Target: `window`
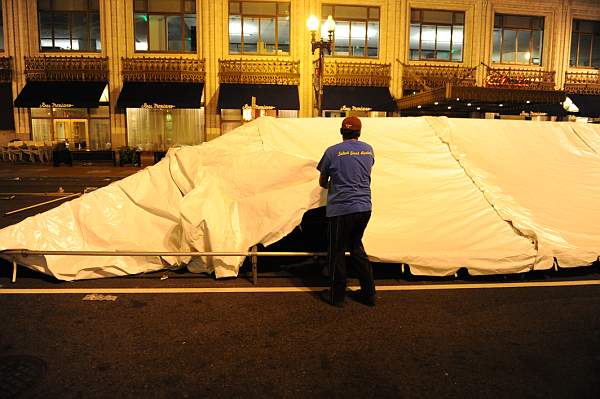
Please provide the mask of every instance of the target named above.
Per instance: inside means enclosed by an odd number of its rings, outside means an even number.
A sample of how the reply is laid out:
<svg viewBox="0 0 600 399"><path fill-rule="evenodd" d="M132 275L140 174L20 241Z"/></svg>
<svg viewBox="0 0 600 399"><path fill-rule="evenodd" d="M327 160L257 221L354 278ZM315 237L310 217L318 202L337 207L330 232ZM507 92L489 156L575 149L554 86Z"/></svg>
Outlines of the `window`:
<svg viewBox="0 0 600 399"><path fill-rule="evenodd" d="M99 0L38 0L40 49L44 51L88 51L99 52L101 48L99 4Z"/></svg>
<svg viewBox="0 0 600 399"><path fill-rule="evenodd" d="M410 41L410 60L433 60L438 61L463 62L464 12L459 12L436 10L425 10L411 9Z"/></svg>
<svg viewBox="0 0 600 399"><path fill-rule="evenodd" d="M229 54L288 54L290 50L290 2L285 2L232 1L229 1Z"/></svg>
<svg viewBox="0 0 600 399"><path fill-rule="evenodd" d="M3 50L4 50L4 41L3 24L2 5L1 1L0 3L0 51Z"/></svg>
<svg viewBox="0 0 600 399"><path fill-rule="evenodd" d="M499 14L495 16L493 38L493 44L492 63L499 63L517 64L534 65L541 65L543 29L544 25L544 17L536 17L512 15L501 15Z"/></svg>
<svg viewBox="0 0 600 399"><path fill-rule="evenodd" d="M173 146L190 145L196 145L201 144L204 140L203 136L204 126L204 108L196 109L180 109L160 110L137 108L126 108L127 119L128 145L132 147L136 147L144 151L164 151Z"/></svg>
<svg viewBox="0 0 600 399"><path fill-rule="evenodd" d="M379 7L353 6L339 5L323 5L321 14L323 19L321 26L321 35L324 40L328 39L327 24L324 23L330 14L333 18L335 23L333 55L338 56L363 57L378 57L379 39L379 26L380 12Z"/></svg>
<svg viewBox="0 0 600 399"><path fill-rule="evenodd" d="M600 22L596 21L574 20L572 34L570 60L570 66L577 67L587 67L600 68Z"/></svg>
<svg viewBox="0 0 600 399"><path fill-rule="evenodd" d="M81 149L100 150L109 149L113 146L110 141L110 112L108 106L100 106L96 108L31 108L31 116L32 138L35 141L45 141L50 142L63 141L67 141L73 146L72 149Z"/></svg>
<svg viewBox="0 0 600 399"><path fill-rule="evenodd" d="M195 52L197 48L196 31L196 0L135 0L134 28L135 32L135 51L163 52Z"/></svg>

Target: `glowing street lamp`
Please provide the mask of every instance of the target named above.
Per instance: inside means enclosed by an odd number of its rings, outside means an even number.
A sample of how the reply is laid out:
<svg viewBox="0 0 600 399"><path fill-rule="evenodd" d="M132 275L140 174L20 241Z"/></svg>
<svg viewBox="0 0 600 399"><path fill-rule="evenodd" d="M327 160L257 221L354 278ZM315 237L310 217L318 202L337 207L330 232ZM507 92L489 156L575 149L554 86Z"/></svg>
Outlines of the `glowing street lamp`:
<svg viewBox="0 0 600 399"><path fill-rule="evenodd" d="M330 14L329 14L326 24L328 35L327 42L322 39L317 40L316 37L319 27L319 19L313 15L308 18L307 23L308 28L311 33L311 51L314 55L316 50L319 50L318 55L317 64L315 68L315 72L313 82L319 115L322 113L323 78L324 70L324 53L325 49L330 55L332 53L333 41L333 36L335 29L335 22Z"/></svg>

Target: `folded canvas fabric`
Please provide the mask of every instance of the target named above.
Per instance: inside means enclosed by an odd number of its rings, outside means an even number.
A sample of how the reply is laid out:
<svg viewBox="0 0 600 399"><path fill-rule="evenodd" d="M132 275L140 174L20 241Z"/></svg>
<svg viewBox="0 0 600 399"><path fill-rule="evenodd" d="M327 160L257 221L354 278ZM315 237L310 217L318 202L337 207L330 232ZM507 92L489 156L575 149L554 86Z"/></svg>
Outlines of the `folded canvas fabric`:
<svg viewBox="0 0 600 399"><path fill-rule="evenodd" d="M556 260L562 267L585 265L595 261L600 253L600 236L593 230L600 220L600 214L595 205L600 199L600 190L595 187L600 177L600 127L575 123L458 119L439 117L363 118L362 139L374 147L376 161L372 174L373 214L364 237L365 249L373 261L410 264L412 273L439 276L452 274L463 266L473 274L513 273L551 267ZM129 177L0 231L0 249L62 250L243 252L259 242L268 245L290 233L300 222L305 211L325 204L326 192L319 187L316 165L326 147L340 141L339 118L317 118L279 119L262 117L221 137L198 146L171 149L163 160ZM217 277L236 276L243 257L192 257L54 256L18 258L19 263L64 280L95 278L147 272L187 264L191 271L214 272Z"/></svg>

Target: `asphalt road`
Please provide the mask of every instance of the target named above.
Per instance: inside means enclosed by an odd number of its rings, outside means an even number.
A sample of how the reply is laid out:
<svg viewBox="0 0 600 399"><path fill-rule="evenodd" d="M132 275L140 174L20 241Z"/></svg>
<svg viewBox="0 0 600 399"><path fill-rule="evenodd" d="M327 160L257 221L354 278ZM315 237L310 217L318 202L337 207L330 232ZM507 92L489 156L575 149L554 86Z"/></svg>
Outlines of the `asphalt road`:
<svg viewBox="0 0 600 399"><path fill-rule="evenodd" d="M461 275L457 278L419 278L400 273L398 265L375 265L379 304L373 309L349 300L342 310L319 301L316 291L328 281L313 259L273 259L260 262L258 292L225 292L252 288L246 264L239 278L220 280L183 271L171 271L103 280L61 282L20 267L17 284L10 283L11 264L0 260L0 397L50 398L164 397L255 398L275 397L294 398L317 397L465 398L600 398L600 268L596 266L566 271L480 278ZM99 176L46 178L32 176L11 181L9 177L0 177L1 190L56 191L60 185L67 193L107 184L114 179ZM19 198L0 200L1 213L40 201L36 198ZM2 218L1 225L5 227L33 213L29 211ZM526 286L536 284L579 283L587 281L590 285L556 286ZM138 288L138 293L123 293L119 288ZM188 288L192 292L174 293L178 288ZM102 288L108 292L88 297Z"/></svg>

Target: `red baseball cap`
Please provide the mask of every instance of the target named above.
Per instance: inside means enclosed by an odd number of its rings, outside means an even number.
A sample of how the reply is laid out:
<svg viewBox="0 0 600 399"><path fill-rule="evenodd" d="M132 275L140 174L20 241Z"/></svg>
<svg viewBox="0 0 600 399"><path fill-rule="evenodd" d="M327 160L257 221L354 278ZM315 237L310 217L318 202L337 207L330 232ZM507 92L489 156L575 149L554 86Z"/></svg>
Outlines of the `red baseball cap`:
<svg viewBox="0 0 600 399"><path fill-rule="evenodd" d="M362 124L359 118L355 116L350 116L345 118L342 122L342 128L347 130L356 131L360 131L362 127Z"/></svg>

